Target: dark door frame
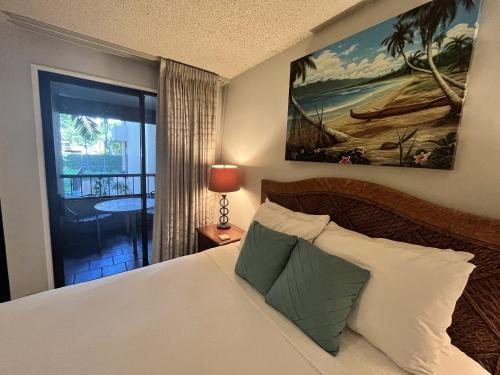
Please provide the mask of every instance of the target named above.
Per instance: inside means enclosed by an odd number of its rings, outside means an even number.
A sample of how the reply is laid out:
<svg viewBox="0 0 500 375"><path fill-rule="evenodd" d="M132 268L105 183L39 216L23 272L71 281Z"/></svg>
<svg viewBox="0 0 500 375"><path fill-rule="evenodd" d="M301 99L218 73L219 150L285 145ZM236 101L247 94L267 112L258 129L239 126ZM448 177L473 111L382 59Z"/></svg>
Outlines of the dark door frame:
<svg viewBox="0 0 500 375"><path fill-rule="evenodd" d="M55 73L39 70L38 72L42 125L43 142L49 216L54 283L56 288L61 287L65 285L61 226L60 219L63 210L62 203L57 191L56 157L53 140L52 107L52 101L50 87L51 82L57 82L73 84L134 96L138 97L139 103L141 134L141 187L142 209L141 213L142 231L143 266L148 265L148 250L146 195L146 174L145 151L145 123L146 119L145 104L145 96L157 97L155 93L132 88Z"/></svg>
<svg viewBox="0 0 500 375"><path fill-rule="evenodd" d="M10 300L10 291L8 273L6 254L6 250L4 238L3 223L1 205L0 201L0 302L5 302Z"/></svg>

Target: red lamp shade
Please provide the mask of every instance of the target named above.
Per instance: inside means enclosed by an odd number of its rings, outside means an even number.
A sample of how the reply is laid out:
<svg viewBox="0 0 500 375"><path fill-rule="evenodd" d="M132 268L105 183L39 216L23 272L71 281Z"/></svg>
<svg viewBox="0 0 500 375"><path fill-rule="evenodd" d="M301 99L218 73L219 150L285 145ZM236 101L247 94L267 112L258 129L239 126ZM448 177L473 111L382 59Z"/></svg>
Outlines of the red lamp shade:
<svg viewBox="0 0 500 375"><path fill-rule="evenodd" d="M209 185L208 189L214 192L227 193L236 191L240 189L240 176L238 167L233 165L213 165L210 170Z"/></svg>

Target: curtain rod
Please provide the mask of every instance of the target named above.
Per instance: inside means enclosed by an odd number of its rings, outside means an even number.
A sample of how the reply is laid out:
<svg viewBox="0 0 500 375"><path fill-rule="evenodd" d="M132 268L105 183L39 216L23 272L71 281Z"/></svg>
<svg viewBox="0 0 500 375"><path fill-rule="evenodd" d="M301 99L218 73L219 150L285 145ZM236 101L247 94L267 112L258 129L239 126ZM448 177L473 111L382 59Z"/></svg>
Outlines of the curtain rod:
<svg viewBox="0 0 500 375"><path fill-rule="evenodd" d="M20 28L36 32L44 35L53 37L88 47L110 54L136 61L145 62L152 65L156 65L160 61L160 57L152 55L126 47L100 39L83 34L50 24L27 17L8 11L3 10L2 13L6 15L8 22ZM168 60L213 74L217 76L222 85L229 84L229 79L218 75L213 72L188 64L171 59L166 59Z"/></svg>
<svg viewBox="0 0 500 375"><path fill-rule="evenodd" d="M196 69L212 74L216 75L219 80L225 84L229 84L230 80L224 77L220 76L215 73L205 69L192 65L186 63L171 59L167 58L165 58L165 60L171 61L188 67ZM158 56L158 61L160 61L160 59Z"/></svg>

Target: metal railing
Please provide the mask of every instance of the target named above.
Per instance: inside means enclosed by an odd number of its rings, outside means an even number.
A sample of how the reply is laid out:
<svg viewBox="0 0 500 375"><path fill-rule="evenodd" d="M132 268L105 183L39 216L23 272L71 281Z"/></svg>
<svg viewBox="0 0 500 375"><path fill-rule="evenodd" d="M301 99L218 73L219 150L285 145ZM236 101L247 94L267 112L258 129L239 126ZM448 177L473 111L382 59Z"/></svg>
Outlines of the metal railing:
<svg viewBox="0 0 500 375"><path fill-rule="evenodd" d="M64 196L68 198L102 197L128 196L141 194L141 174L62 174L61 177L64 189ZM150 194L155 191L155 174L146 174L146 194Z"/></svg>

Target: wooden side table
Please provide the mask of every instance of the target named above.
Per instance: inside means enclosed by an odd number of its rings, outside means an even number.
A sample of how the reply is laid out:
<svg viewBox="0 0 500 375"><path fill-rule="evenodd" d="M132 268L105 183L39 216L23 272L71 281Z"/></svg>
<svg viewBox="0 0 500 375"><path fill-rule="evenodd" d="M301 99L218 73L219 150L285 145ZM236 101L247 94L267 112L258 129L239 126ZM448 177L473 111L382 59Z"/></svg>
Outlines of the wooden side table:
<svg viewBox="0 0 500 375"><path fill-rule="evenodd" d="M197 252L200 252L210 248L216 247L239 241L242 237L244 230L232 224L229 229L219 229L216 224L211 224L203 227L197 228L198 244ZM217 237L221 234L226 234L231 237L229 240L223 241Z"/></svg>

